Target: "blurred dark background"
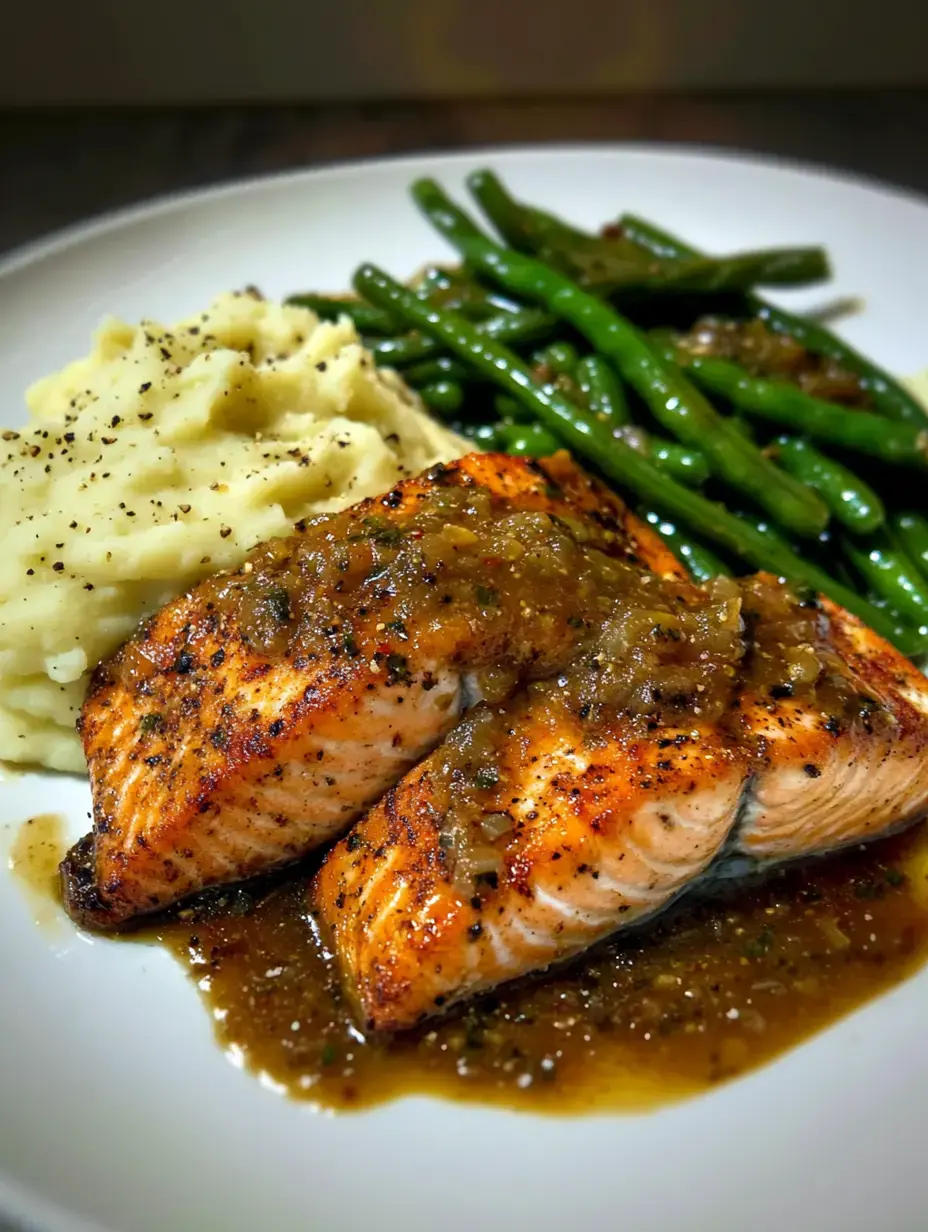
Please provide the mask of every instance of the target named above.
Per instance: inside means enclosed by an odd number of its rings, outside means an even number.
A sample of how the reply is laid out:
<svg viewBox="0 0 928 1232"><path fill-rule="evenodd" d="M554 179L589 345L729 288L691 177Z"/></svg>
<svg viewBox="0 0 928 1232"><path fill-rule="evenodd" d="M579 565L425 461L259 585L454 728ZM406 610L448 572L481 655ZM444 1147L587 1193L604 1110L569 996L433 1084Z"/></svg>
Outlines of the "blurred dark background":
<svg viewBox="0 0 928 1232"><path fill-rule="evenodd" d="M0 92L0 249L7 249L61 226L153 195L242 176L366 156L500 143L633 140L701 143L820 162L928 192L928 0L780 0L773 6L738 0L572 0L340 0L339 4L289 0L161 0L154 6L131 0L48 0L4 13Z"/></svg>

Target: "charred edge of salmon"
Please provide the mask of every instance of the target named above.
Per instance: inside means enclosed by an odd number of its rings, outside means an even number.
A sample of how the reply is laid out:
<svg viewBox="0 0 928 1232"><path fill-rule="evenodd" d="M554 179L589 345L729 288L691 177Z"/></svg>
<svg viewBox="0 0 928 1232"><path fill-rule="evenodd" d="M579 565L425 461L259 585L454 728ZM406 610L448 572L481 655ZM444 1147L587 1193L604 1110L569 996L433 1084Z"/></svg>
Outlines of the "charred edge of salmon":
<svg viewBox="0 0 928 1232"><path fill-rule="evenodd" d="M63 904L68 914L78 925L96 930L112 931L121 921L117 919L114 910L102 897L97 878L95 858L95 836L92 832L78 840L69 850L59 866L60 887Z"/></svg>

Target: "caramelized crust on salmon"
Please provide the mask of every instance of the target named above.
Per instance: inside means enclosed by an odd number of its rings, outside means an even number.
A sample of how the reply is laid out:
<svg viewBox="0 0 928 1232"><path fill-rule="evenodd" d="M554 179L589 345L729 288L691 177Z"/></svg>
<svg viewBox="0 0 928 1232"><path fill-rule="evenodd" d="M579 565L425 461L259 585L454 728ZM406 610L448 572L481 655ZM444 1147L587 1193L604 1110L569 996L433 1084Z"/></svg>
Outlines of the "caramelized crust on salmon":
<svg viewBox="0 0 928 1232"><path fill-rule="evenodd" d="M902 826L928 811L928 680L912 664L852 615L824 598L820 603L827 622L826 641L834 653L829 670L842 674L861 699L858 714L848 719L796 698L749 695L742 697L735 729L746 747L754 749L755 775L753 791L737 835L738 850L760 861L781 860L809 855L868 840Z"/></svg>
<svg viewBox="0 0 928 1232"><path fill-rule="evenodd" d="M577 568L606 559L640 563L667 575L678 574L678 563L651 531L562 454L540 463L496 455L473 455L402 484L384 496L300 528L293 538L264 545L234 574L213 578L161 610L112 660L97 669L79 724L90 773L94 810L94 832L76 846L62 866L67 908L79 922L111 928L138 914L162 908L206 886L235 881L280 865L339 835L449 731L467 705L484 693L503 698L523 679L557 671L589 634L590 624L575 613L598 601L593 584ZM429 601L404 607L390 567ZM479 558L481 534L511 550L511 557ZM488 583L517 571L527 575L530 592ZM506 519L525 514L527 525L509 535ZM428 554L436 535L449 562ZM490 582L473 586L472 565Z"/></svg>
<svg viewBox="0 0 928 1232"><path fill-rule="evenodd" d="M412 772L330 852L314 881L310 898L323 932L330 940L360 1019L370 1029L398 1030L473 994L576 953L600 938L656 913L702 878L866 841L919 817L928 810L928 680L884 641L843 610L823 600L816 610L818 645L828 679L813 701L792 697L787 683L762 692L739 689L721 722L675 728L654 724L652 734L635 737L628 721L613 721L592 739L573 711L551 704L549 693L535 706L522 694L500 711L502 788L486 808L504 810L512 823L496 842L499 866L474 878L448 835L447 800L436 788L443 756L441 747ZM496 812L488 813L492 833L501 826ZM840 719L825 702L842 701Z"/></svg>
<svg viewBox="0 0 928 1232"><path fill-rule="evenodd" d="M663 729L660 740L635 738L617 724L603 748L587 750L581 724L569 713L542 706L537 713L518 713L519 703L509 704L520 738L506 745L502 755L512 829L500 844L499 868L474 880L457 879L443 839L443 815L435 806L433 776L437 752L408 775L329 855L316 878L313 901L338 957L347 989L367 1029L400 1029L477 992L578 953L602 937L660 911L712 863L732 831L747 774L746 760L711 728Z"/></svg>

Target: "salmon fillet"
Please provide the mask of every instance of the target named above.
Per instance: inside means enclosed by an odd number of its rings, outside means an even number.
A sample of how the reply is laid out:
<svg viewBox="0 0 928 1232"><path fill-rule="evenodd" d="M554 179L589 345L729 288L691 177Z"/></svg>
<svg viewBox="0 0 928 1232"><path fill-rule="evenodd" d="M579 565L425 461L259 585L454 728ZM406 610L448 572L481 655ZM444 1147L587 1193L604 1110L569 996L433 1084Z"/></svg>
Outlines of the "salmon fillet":
<svg viewBox="0 0 928 1232"><path fill-rule="evenodd" d="M264 544L235 573L210 579L158 612L95 676L78 724L90 772L95 826L61 865L66 904L75 920L104 929L171 904L205 887L240 880L295 859L340 834L452 728L463 711L482 695L503 698L525 677L541 677L569 661L596 623L601 597L582 570L610 559L674 574L679 566L663 545L615 496L583 474L564 453L541 463L477 453L399 485L383 497L299 527L293 538ZM482 584L518 570L524 583L520 591ZM403 608L403 586L429 601ZM480 557L481 535L496 546L503 555Z"/></svg>
<svg viewBox="0 0 928 1232"><path fill-rule="evenodd" d="M757 861L779 861L824 852L877 837L928 812L928 680L912 664L855 617L825 598L819 602L828 628L828 642L834 653L828 669L841 676L860 698L860 708L850 720L799 699L749 693L741 699L735 731L754 755L754 784L738 830L737 850Z"/></svg>
<svg viewBox="0 0 928 1232"><path fill-rule="evenodd" d="M616 930L656 914L698 877L722 850L735 821L746 776L746 762L711 729L667 730L661 740L627 738L620 728L598 757L583 753L580 725L567 713L550 724L547 712L526 718L532 742L515 741L503 751L513 829L501 844L500 865L469 884L456 880L443 845L442 812L435 805L432 773L437 753L405 777L327 857L315 881L311 900L337 957L345 986L366 1029L399 1030L474 994L578 953Z"/></svg>
<svg viewBox="0 0 928 1232"><path fill-rule="evenodd" d="M453 844L449 852L441 767L444 745L410 773L329 853L310 890L311 906L339 962L345 986L368 1030L399 1030L474 994L578 953L599 939L660 912L682 893L717 875L745 872L759 861L779 861L873 838L928 811L928 681L886 643L837 606L822 600L810 621L827 678L821 700L792 699L787 682L760 693L737 685L727 712L713 723L657 724L644 735L634 733L627 719L611 720L593 743L574 711L551 703L550 692L517 695L499 714L500 791L486 802L495 856L461 870ZM840 720L828 700L842 701ZM800 671L804 646L792 658Z"/></svg>

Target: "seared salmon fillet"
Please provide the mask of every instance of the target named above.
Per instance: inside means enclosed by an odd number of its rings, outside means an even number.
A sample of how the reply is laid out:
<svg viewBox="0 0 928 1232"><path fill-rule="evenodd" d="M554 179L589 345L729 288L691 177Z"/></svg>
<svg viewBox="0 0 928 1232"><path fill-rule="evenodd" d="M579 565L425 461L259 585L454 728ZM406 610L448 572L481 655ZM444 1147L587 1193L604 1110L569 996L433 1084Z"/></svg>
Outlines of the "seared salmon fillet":
<svg viewBox="0 0 928 1232"><path fill-rule="evenodd" d="M928 811L928 678L855 617L826 599L820 600L827 671L833 675L832 695L844 705L829 707L785 694L786 688L741 696L734 729L745 746L753 751L754 781L737 833L737 850L759 861L778 861L822 852L871 839L914 820Z"/></svg>
<svg viewBox="0 0 928 1232"><path fill-rule="evenodd" d="M746 761L711 728L665 729L660 740L635 738L617 727L606 750L584 750L582 726L568 713L552 714L545 705L536 713L511 714L521 734L502 751L510 827L498 842L499 860L485 857L476 877L460 876L445 842L444 815L437 803L434 776L440 751L407 775L328 856L316 878L312 901L335 951L346 988L366 1029L398 1030L467 997L580 952L618 929L657 913L699 876L721 852L734 824L747 774Z"/></svg>
<svg viewBox="0 0 928 1232"><path fill-rule="evenodd" d="M491 718L498 781L490 793L467 800L468 827L448 821L456 806L447 767L461 768L460 749L480 748L477 710L329 853L310 891L315 914L334 951L360 1019L368 1029L400 1030L466 997L575 954L601 938L650 916L708 878L873 838L928 811L928 681L883 640L831 603L798 604L772 580L760 575L742 586L746 655L727 702L709 717L671 722L659 715L644 726L617 712L591 730L581 706L560 704L549 682L517 695ZM800 641L784 645L779 633L787 614ZM758 595L765 600L760 614L751 610ZM778 647L776 667L764 661Z"/></svg>
<svg viewBox="0 0 928 1232"><path fill-rule="evenodd" d="M177 901L204 887L243 879L294 859L343 831L443 737L473 700L508 696L520 681L558 671L596 632L610 607L610 589L644 567L674 576L679 566L657 537L563 454L541 463L496 455L473 455L401 484L382 497L298 527L292 538L262 545L237 572L212 578L158 612L94 677L79 723L90 774L94 811L94 831L74 848L62 866L66 903L76 920L106 928Z"/></svg>

